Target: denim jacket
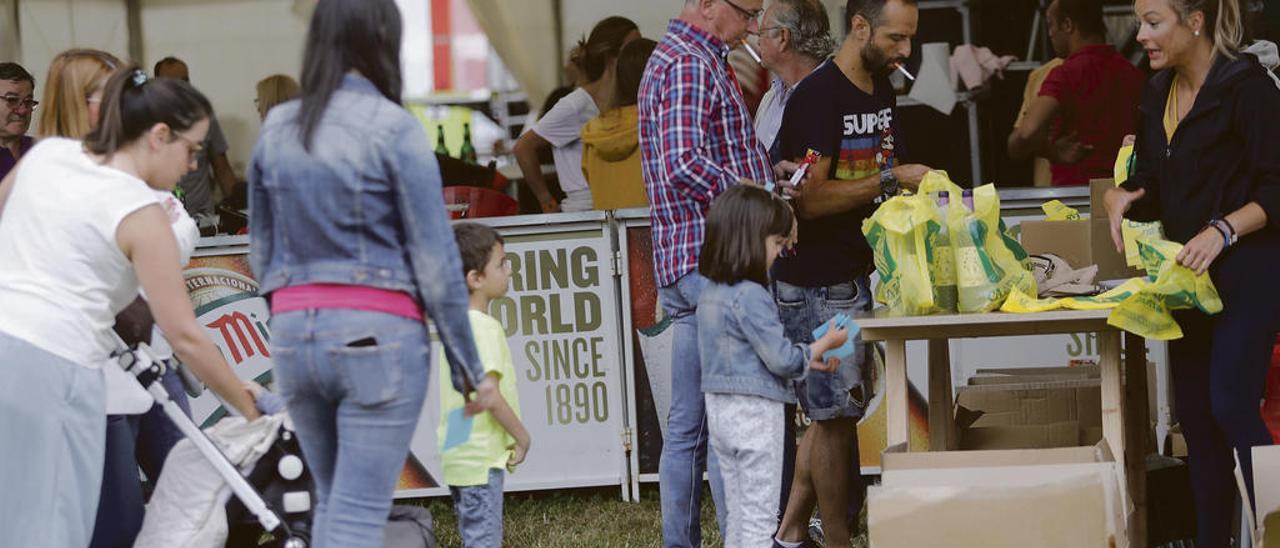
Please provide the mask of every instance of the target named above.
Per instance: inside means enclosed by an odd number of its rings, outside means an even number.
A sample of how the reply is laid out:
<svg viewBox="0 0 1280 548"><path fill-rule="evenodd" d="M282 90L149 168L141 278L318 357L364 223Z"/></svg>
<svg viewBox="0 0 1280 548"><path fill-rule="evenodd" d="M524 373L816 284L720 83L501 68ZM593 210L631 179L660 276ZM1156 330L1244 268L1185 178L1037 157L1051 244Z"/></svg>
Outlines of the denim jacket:
<svg viewBox="0 0 1280 548"><path fill-rule="evenodd" d="M805 377L811 356L809 345L794 343L786 338L774 299L764 287L752 281L742 281L732 285L710 283L701 293L697 309L698 341L702 372L702 392L752 395L787 403L796 403L791 381Z"/></svg>
<svg viewBox="0 0 1280 548"><path fill-rule="evenodd" d="M334 93L314 134L311 153L302 146L297 118L300 102L295 100L273 108L263 125L248 171L251 238L250 264L264 295L283 287L316 283L349 284L407 292L419 300L438 331L451 370L454 387L462 391L464 378L475 386L484 373L474 345L468 317L468 291L463 278L459 254L443 202L440 170L423 128L409 111L383 97L369 80L349 73Z"/></svg>

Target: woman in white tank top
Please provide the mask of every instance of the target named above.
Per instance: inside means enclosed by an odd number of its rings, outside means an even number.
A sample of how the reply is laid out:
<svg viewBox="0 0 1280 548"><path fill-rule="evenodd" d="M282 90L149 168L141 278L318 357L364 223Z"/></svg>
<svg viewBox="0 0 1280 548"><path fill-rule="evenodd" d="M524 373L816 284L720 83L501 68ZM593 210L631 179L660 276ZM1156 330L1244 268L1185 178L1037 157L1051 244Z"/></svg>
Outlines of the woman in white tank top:
<svg viewBox="0 0 1280 548"><path fill-rule="evenodd" d="M252 397L196 322L179 268L179 249L156 191L169 191L193 165L212 110L207 100L183 81L150 79L132 66L113 75L106 85L99 127L82 142L53 137L40 142L0 184L0 378L0 473L0 530L14 546L85 546L92 532L102 471L105 406L102 373L114 344L109 332L116 314L135 299L140 285L149 294L151 311L177 353L227 403L251 420L258 416Z"/></svg>

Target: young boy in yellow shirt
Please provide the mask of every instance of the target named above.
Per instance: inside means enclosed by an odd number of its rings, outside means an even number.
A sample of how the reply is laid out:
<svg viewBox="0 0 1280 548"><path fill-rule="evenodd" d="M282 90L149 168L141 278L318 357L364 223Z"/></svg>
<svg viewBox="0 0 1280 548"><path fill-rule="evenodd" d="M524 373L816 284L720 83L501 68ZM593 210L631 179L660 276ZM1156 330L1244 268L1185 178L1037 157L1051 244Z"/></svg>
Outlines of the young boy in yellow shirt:
<svg viewBox="0 0 1280 548"><path fill-rule="evenodd" d="M466 441L445 450L451 413L459 413L465 402L462 394L452 388L449 367L440 367L441 415L438 437L442 453L444 482L449 486L458 518L463 547L502 546L502 511L504 475L524 460L530 446L530 437L520 419L516 375L504 329L498 321L487 314L490 302L505 295L510 277L510 264L506 258L502 237L493 228L475 223L460 223L453 226L470 295L469 317L476 346L487 375L493 375L499 382L500 401L492 410L473 416L470 434Z"/></svg>

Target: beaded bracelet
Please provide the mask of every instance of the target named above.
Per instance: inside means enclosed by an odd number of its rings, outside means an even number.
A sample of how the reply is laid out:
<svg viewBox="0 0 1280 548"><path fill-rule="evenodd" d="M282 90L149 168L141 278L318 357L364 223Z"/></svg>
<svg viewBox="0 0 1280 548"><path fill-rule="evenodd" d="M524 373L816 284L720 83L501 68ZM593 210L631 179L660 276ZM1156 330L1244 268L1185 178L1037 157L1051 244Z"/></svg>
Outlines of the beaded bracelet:
<svg viewBox="0 0 1280 548"><path fill-rule="evenodd" d="M1224 247L1229 247L1238 241L1238 236L1234 228L1229 222L1224 219L1216 218L1210 221L1209 225L1215 228L1224 238Z"/></svg>

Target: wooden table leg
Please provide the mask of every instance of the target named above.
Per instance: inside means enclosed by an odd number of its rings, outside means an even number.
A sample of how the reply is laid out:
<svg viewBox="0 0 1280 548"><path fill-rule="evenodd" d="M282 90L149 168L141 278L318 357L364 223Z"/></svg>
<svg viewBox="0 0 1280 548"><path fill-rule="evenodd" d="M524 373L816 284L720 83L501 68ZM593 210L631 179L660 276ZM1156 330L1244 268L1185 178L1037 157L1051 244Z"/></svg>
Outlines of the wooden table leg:
<svg viewBox="0 0 1280 548"><path fill-rule="evenodd" d="M909 406L906 364L906 346L904 340L886 340L885 384L886 426L887 446L892 448L895 444L909 444Z"/></svg>
<svg viewBox="0 0 1280 548"><path fill-rule="evenodd" d="M1147 362L1144 338L1127 332L1124 337L1124 380L1126 471L1128 478L1128 490L1134 505L1133 523L1131 523L1131 545L1139 547L1146 546L1147 532L1146 459L1151 431L1148 391Z"/></svg>
<svg viewBox="0 0 1280 548"><path fill-rule="evenodd" d="M953 392L948 339L930 339L928 344L929 390L929 451L947 451L957 449L953 412Z"/></svg>
<svg viewBox="0 0 1280 548"><path fill-rule="evenodd" d="M1115 460L1120 466L1120 481L1127 485L1128 500L1124 500L1126 512L1135 495L1132 490L1134 460L1127 449L1127 436L1126 411L1123 374L1125 369L1121 357L1121 334L1117 331L1106 331L1098 333L1100 356L1102 423L1104 438L1108 445ZM1145 547L1145 538L1141 544L1138 540L1139 527L1134 515L1129 515L1126 525L1130 547ZM1145 398L1140 402L1143 406L1147 405Z"/></svg>
<svg viewBox="0 0 1280 548"><path fill-rule="evenodd" d="M1123 384L1120 357L1120 333L1113 331L1107 331L1098 334L1100 354L1101 398L1103 435L1115 459L1119 462L1125 457L1125 424L1123 418Z"/></svg>

